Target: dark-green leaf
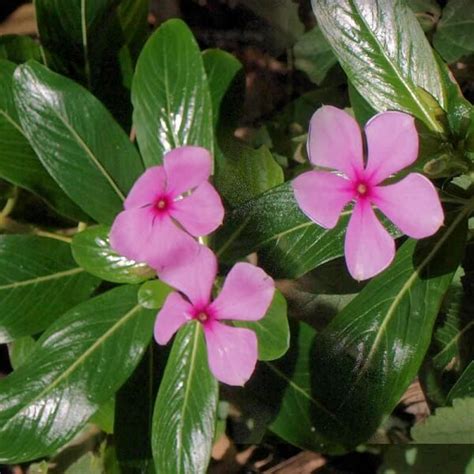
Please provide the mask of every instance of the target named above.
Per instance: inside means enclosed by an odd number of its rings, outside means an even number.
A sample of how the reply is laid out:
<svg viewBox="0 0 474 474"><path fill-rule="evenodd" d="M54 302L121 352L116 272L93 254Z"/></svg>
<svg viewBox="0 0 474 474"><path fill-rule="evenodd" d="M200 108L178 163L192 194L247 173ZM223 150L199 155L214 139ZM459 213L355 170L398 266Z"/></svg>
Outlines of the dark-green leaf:
<svg viewBox="0 0 474 474"><path fill-rule="evenodd" d="M344 211L337 227L329 231L313 223L301 212L295 199L290 183L285 183L242 205L229 214L223 228L217 235L216 252L225 259L238 259L255 251L259 251L259 263L275 277L295 278L318 266L343 254L343 238L350 211Z"/></svg>
<svg viewBox="0 0 474 474"><path fill-rule="evenodd" d="M55 239L24 235L2 235L0 239L0 342L7 342L22 336L37 334L65 312L88 297L100 281L78 266L72 257L69 244Z"/></svg>
<svg viewBox="0 0 474 474"><path fill-rule="evenodd" d="M32 460L52 453L71 439L103 403L107 402L117 390L127 379L139 361L151 338L155 312L143 309L137 302L137 286L122 286L78 306L67 313L48 329L39 340L27 363L0 382L0 462L9 464Z"/></svg>
<svg viewBox="0 0 474 474"><path fill-rule="evenodd" d="M19 120L14 101L13 92L13 74L17 65L5 60L0 60L0 108L0 177L16 185L26 189L40 196L61 214L80 220L88 219L86 215L73 203L46 171L28 142Z"/></svg>
<svg viewBox="0 0 474 474"><path fill-rule="evenodd" d="M156 272L145 264L136 262L128 259L118 254L110 247L109 236L109 227L101 225L89 228L75 235L72 242L72 253L77 263L88 272L105 280L117 283L127 283L132 284L142 282L155 276Z"/></svg>
<svg viewBox="0 0 474 474"><path fill-rule="evenodd" d="M20 121L27 136L43 165L70 197L86 212L99 222L109 224L113 221L116 214L122 210L122 203L131 186L143 170L141 159L126 135L100 102L86 90L72 81L50 71L36 62L32 61L18 67L15 73L14 93Z"/></svg>
<svg viewBox="0 0 474 474"><path fill-rule="evenodd" d="M391 412L417 372L428 348L435 320L443 298L463 253L466 231L466 214L471 210L467 207L435 237L420 242L409 240L400 248L394 261L388 269L369 283L331 322L316 338L313 351L314 371L317 376L314 386L314 394L337 417L338 423L324 413L319 414L320 423L325 427L324 434L330 439L341 442L350 447L366 440L376 429L384 416Z"/></svg>
<svg viewBox="0 0 474 474"><path fill-rule="evenodd" d="M149 166L160 164L165 153L176 147L184 145L200 145L212 151L213 147L212 111L210 96L200 51L195 39L186 24L180 20L172 19L163 24L147 41L138 60L132 87L132 100L134 108L133 120L137 135L137 139L145 164Z"/></svg>
<svg viewBox="0 0 474 474"><path fill-rule="evenodd" d="M474 361L471 361L460 377L450 391L447 397L447 402L452 403L454 399L461 398L474 397Z"/></svg>
<svg viewBox="0 0 474 474"><path fill-rule="evenodd" d="M205 474L210 457L212 441L215 427L218 392L217 382L208 369L207 353L201 326L196 321L185 325L179 332L174 342L160 386L154 410L152 444L156 472L179 474Z"/></svg>
<svg viewBox="0 0 474 474"><path fill-rule="evenodd" d="M340 63L354 86L369 103L378 111L390 109L400 110L410 113L424 122L434 131L442 131L442 127L426 99L426 95L419 88L423 89L436 99L441 106L445 107L445 93L442 88L439 71L430 46L414 14L403 0L344 0L335 2L331 0L313 0L312 5L321 29L331 45Z"/></svg>

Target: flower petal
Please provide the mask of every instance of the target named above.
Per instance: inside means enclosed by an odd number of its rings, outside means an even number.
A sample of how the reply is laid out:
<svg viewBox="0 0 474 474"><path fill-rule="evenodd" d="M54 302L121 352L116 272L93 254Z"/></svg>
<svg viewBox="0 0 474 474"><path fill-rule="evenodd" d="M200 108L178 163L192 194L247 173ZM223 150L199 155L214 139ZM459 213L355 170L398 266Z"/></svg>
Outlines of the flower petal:
<svg viewBox="0 0 474 474"><path fill-rule="evenodd" d="M224 319L247 320L253 321L261 319L267 311L271 303L274 293L275 286L273 279L260 268L248 263L241 262L234 265L227 276L224 283L222 290L211 306L216 315L216 319Z"/></svg>
<svg viewBox="0 0 474 474"><path fill-rule="evenodd" d="M212 232L223 223L224 211L223 205L220 196L212 185L208 182L204 182L196 188L192 194L180 200L174 202L171 214L188 232L195 236L203 236Z"/></svg>
<svg viewBox="0 0 474 474"><path fill-rule="evenodd" d="M146 261L149 251L153 244L151 239L153 227L153 211L149 208L133 208L122 212L117 215L114 221L109 235L111 247L118 253L130 259L140 262Z"/></svg>
<svg viewBox="0 0 474 474"><path fill-rule="evenodd" d="M145 251L146 255L144 261L149 265L156 270L158 274L168 268L178 268L182 265L187 265L188 261L192 260L199 251L200 246L197 241L173 222L169 216L163 216L154 218L154 223L151 238Z"/></svg>
<svg viewBox="0 0 474 474"><path fill-rule="evenodd" d="M348 202L352 200L354 196L354 192L352 188L352 183L348 180L335 174L327 172L310 171L302 174L293 180L292 186L293 186L295 197L301 210L312 220L322 227L328 228L332 228L337 224L340 214Z"/></svg>
<svg viewBox="0 0 474 474"><path fill-rule="evenodd" d="M394 257L395 253L395 245L393 239L379 221L374 212L369 201L364 199L356 202L347 230L345 240L345 256L348 269L353 278L360 281L370 278L384 270L390 264Z"/></svg>
<svg viewBox="0 0 474 474"><path fill-rule="evenodd" d="M213 284L217 274L217 259L213 252L208 248L200 245L198 251L190 258L180 264L170 265L157 273L161 280L185 294L195 306L204 306L209 303Z"/></svg>
<svg viewBox="0 0 474 474"><path fill-rule="evenodd" d="M416 160L418 153L418 135L413 117L405 113L399 112L384 112L378 114L369 121L365 128L368 147L368 160L366 170L366 177L374 185L379 183L393 174L410 165Z"/></svg>
<svg viewBox="0 0 474 474"><path fill-rule="evenodd" d="M174 197L175 197L198 186L209 178L211 172L212 158L209 151L205 148L194 146L183 146L172 150L164 156L164 167L167 178L167 191Z"/></svg>
<svg viewBox="0 0 474 474"><path fill-rule="evenodd" d="M139 208L150 204L156 201L160 196L164 194L166 187L166 175L163 166L155 166L146 170L138 179L134 184L125 201L124 205L125 209Z"/></svg>
<svg viewBox="0 0 474 474"><path fill-rule="evenodd" d="M308 141L308 153L311 162L315 165L329 168L344 172L350 179L355 179L363 172L362 143L361 131L355 119L342 110L332 106L323 106L315 112L311 119L310 123Z"/></svg>
<svg viewBox="0 0 474 474"><path fill-rule="evenodd" d="M373 202L402 232L411 237L418 239L430 236L437 232L443 223L444 219L444 213L436 190L430 180L418 173L411 173L399 182L392 185L375 187L373 193Z"/></svg>
<svg viewBox="0 0 474 474"><path fill-rule="evenodd" d="M257 338L254 332L248 329L244 328L231 327L215 321L210 325L204 327L207 346L209 365L211 371L218 380L229 385L242 386L251 376L255 368L258 355L257 346Z"/></svg>
<svg viewBox="0 0 474 474"><path fill-rule="evenodd" d="M177 292L172 292L167 298L162 308L158 313L154 328L154 337L157 343L161 345L167 344L178 329L192 318L192 306L180 296Z"/></svg>

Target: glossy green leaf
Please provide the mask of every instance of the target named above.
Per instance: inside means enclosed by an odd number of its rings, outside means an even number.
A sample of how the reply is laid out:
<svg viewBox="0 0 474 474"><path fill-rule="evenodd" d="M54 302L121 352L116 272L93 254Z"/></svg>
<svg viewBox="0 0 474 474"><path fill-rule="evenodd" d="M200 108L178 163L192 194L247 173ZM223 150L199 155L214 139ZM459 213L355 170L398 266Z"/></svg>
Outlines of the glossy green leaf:
<svg viewBox="0 0 474 474"><path fill-rule="evenodd" d="M155 406L153 420L152 447L156 472L183 474L191 473L200 474L207 472L216 420L216 414L218 395L218 384L208 368L207 353L201 326L194 321L181 328L174 342L160 386Z"/></svg>
<svg viewBox="0 0 474 474"><path fill-rule="evenodd" d="M343 254L343 239L350 211L344 212L339 224L332 230L325 229L313 223L301 212L295 199L290 183L285 183L242 205L228 215L223 227L216 237L216 247L218 255L225 259L234 260L245 256L255 251L259 251L259 264L269 271L272 276L277 277L295 278L318 266Z"/></svg>
<svg viewBox="0 0 474 474"><path fill-rule="evenodd" d="M319 417L320 412L325 412L327 418L333 416L313 393L316 374L313 369L313 358L312 354L316 333L314 329L303 323L292 326L290 350L279 361L258 363L256 372L242 391L244 396L241 408L244 414L268 425L269 429L285 441L301 448L319 451L323 450L335 452L342 448L337 443L331 443L324 435L324 423ZM238 440L244 442L249 440Z"/></svg>
<svg viewBox="0 0 474 474"><path fill-rule="evenodd" d="M184 145L200 145L212 151L213 147L212 114L211 100L200 51L195 39L185 23L177 19L172 19L161 25L146 43L138 60L132 87L132 100L134 108L133 120L137 135L137 139L145 164L149 166L160 164L165 153L176 147Z"/></svg>
<svg viewBox="0 0 474 474"><path fill-rule="evenodd" d="M144 307L148 309L158 309L162 307L167 297L173 290L173 289L166 284L161 281L155 279L144 283L140 288L138 295L138 299L140 304Z"/></svg>
<svg viewBox="0 0 474 474"><path fill-rule="evenodd" d="M337 59L332 50L329 44L318 26L316 26L304 34L300 37L294 46L294 59L296 68L306 73L311 80L319 85L321 84L332 67L337 63Z"/></svg>
<svg viewBox="0 0 474 474"><path fill-rule="evenodd" d="M474 444L474 398L466 398L453 401L453 406L438 408L432 416L428 417L425 421L414 426L410 433L416 443L423 444Z"/></svg>
<svg viewBox="0 0 474 474"><path fill-rule="evenodd" d="M11 464L35 459L52 453L65 444L79 431L103 403L107 402L130 375L139 361L151 338L155 314L137 304L137 286L122 286L88 301L67 312L42 335L27 362L16 371L0 381L0 462Z"/></svg>
<svg viewBox="0 0 474 474"><path fill-rule="evenodd" d="M42 45L52 53L47 65L56 71L84 85L109 108L117 119L129 127L131 108L129 93L124 84L123 72L120 55L126 41L118 10L120 5L126 0L71 0L66 3L60 0L35 0L35 4L39 33ZM132 22L133 10L127 9Z"/></svg>
<svg viewBox="0 0 474 474"><path fill-rule="evenodd" d="M461 398L474 397L474 361L471 361L460 377L450 391L447 397L447 402L452 403L456 399Z"/></svg>
<svg viewBox="0 0 474 474"><path fill-rule="evenodd" d="M317 375L313 393L334 414L333 418L322 412L318 415L328 438L352 447L366 440L376 430L384 416L392 411L418 371L429 345L434 324L443 297L458 266L463 252L466 229L465 215L471 211L468 206L435 237L419 242L410 239L402 245L390 267L368 284L330 323L316 338L313 353L313 370Z"/></svg>
<svg viewBox="0 0 474 474"><path fill-rule="evenodd" d="M435 131L442 131L442 127L432 110L423 89L436 99L443 108L445 104L445 93L442 88L439 70L430 46L414 14L403 0L344 0L336 2L329 0L313 0L312 5L320 27L353 85L366 100L378 111L390 109L400 110L410 113L426 123L429 128Z"/></svg>
<svg viewBox="0 0 474 474"><path fill-rule="evenodd" d="M69 216L78 220L86 220L87 216L67 196L46 171L28 142L19 120L14 101L13 92L13 76L16 65L9 61L0 60L0 100L0 176L11 183L26 189L40 196L62 215Z"/></svg>
<svg viewBox="0 0 474 474"><path fill-rule="evenodd" d="M135 474L155 473L151 447L151 439L153 412L157 392L166 359L167 348L160 347L152 340L140 363L132 375L117 393L116 416L114 439L117 451L117 457L124 473Z"/></svg>
<svg viewBox="0 0 474 474"><path fill-rule="evenodd" d="M88 272L105 280L117 283L128 283L132 284L142 282L155 276L156 272L145 264L136 262L118 254L110 247L109 236L110 227L99 225L87 229L75 235L71 245L73 255L77 263Z"/></svg>
<svg viewBox="0 0 474 474"><path fill-rule="evenodd" d="M69 244L55 239L24 235L1 235L0 240L0 342L7 342L22 336L35 334L44 329L67 310L87 298L98 284L99 280L86 272L76 264L72 257Z"/></svg>
<svg viewBox="0 0 474 474"><path fill-rule="evenodd" d="M15 63L21 63L31 59L41 62L42 58L41 49L39 43L27 36L11 35L0 36L0 58L11 61Z"/></svg>
<svg viewBox="0 0 474 474"><path fill-rule="evenodd" d="M99 101L86 90L72 81L52 72L35 62L29 62L18 67L15 73L14 93L21 124L32 146L46 169L73 200L86 212L99 222L109 224L122 209L123 200L134 182L144 169L138 154L126 135Z"/></svg>
<svg viewBox="0 0 474 474"><path fill-rule="evenodd" d="M280 358L288 349L290 341L290 336L287 315L287 305L284 297L277 289L271 304L265 316L260 320L251 322L237 321L232 322L235 326L244 327L251 329L256 333L258 341L259 360L272 360Z"/></svg>
<svg viewBox="0 0 474 474"><path fill-rule="evenodd" d="M34 338L30 336L25 336L20 338L16 339L8 345L9 357L10 363L14 370L18 369L28 358L30 354L33 350L36 342Z"/></svg>
<svg viewBox="0 0 474 474"><path fill-rule="evenodd" d="M438 24L433 40L434 46L448 64L454 62L463 57L474 53L474 35L472 34L474 26L474 3L470 0L449 0L446 6L443 10L441 19Z"/></svg>

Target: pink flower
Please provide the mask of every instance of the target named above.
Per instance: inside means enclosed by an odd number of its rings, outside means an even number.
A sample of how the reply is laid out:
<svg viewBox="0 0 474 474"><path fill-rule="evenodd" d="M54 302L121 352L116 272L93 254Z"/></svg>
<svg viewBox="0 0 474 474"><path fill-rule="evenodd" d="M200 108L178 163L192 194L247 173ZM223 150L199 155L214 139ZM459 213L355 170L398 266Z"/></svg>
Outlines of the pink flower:
<svg viewBox="0 0 474 474"><path fill-rule="evenodd" d="M380 186L383 181L415 161L418 153L418 137L413 118L402 112L386 112L378 114L369 121L365 128L368 152L367 162L364 166L362 137L357 122L345 112L332 106L323 106L311 118L308 142L308 152L311 162L318 167L329 168L337 172L321 171L312 171L301 174L293 182L295 197L302 211L313 221L325 228L332 228L336 226L341 212L350 201L355 201L345 238L345 250L346 262L350 273L356 280L365 280L384 270L393 260L395 252L394 241L375 215L372 205L376 206L404 233L413 238L419 239L435 234L443 223L444 215L437 192L431 182L421 174L411 173L395 184Z"/></svg>
<svg viewBox="0 0 474 474"><path fill-rule="evenodd" d="M161 279L183 293L185 298L175 291L169 295L157 316L154 333L156 341L160 344L166 344L180 327L190 321L198 321L203 327L207 348L209 365L212 372L217 379L230 385L243 385L250 377L254 370L258 355L256 334L249 329L230 326L220 321L229 320L255 321L261 319L267 311L274 295L274 281L261 269L248 263L237 263L228 274L220 294L211 302L212 287L217 274L217 259L211 250L206 247L201 247L199 252L189 264L167 269L159 275Z"/></svg>
<svg viewBox="0 0 474 474"><path fill-rule="evenodd" d="M212 232L223 222L224 210L220 197L208 180L211 170L212 157L206 149L194 146L184 146L172 150L164 156L164 165L149 168L135 183L124 203L125 210L116 217L110 233L110 242L113 249L130 259L146 263L159 271L167 265L176 265L189 259L199 250L199 245L192 236L203 236Z"/></svg>

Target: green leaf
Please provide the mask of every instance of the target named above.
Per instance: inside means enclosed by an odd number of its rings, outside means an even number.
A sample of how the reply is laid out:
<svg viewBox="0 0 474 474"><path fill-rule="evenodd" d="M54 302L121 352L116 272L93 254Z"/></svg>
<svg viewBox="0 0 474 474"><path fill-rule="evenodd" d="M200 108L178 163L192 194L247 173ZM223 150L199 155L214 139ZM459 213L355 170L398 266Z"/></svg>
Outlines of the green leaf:
<svg viewBox="0 0 474 474"><path fill-rule="evenodd" d="M258 341L259 360L272 360L280 358L288 349L290 341L290 336L287 315L287 305L284 297L277 289L271 304L265 316L261 320L252 322L234 321L233 324L239 327L246 327L252 330L256 333Z"/></svg>
<svg viewBox="0 0 474 474"><path fill-rule="evenodd" d="M45 328L66 311L87 298L99 283L98 279L88 274L73 261L69 244L54 239L25 235L1 235L0 240L0 342L8 342L23 336L36 334Z"/></svg>
<svg viewBox="0 0 474 474"><path fill-rule="evenodd" d="M0 58L8 60L17 63L21 63L33 59L39 62L43 61L42 60L41 48L39 44L31 38L27 36L11 35L0 36Z"/></svg>
<svg viewBox="0 0 474 474"><path fill-rule="evenodd" d="M157 280L151 280L141 285L138 295L138 300L140 304L144 307L148 309L158 309L162 307L167 297L173 290L173 289L161 281Z"/></svg>
<svg viewBox="0 0 474 474"><path fill-rule="evenodd" d="M318 26L316 26L304 34L300 37L294 46L294 55L295 67L300 70L305 72L312 81L319 85L321 84L332 67L337 64L337 60L329 44Z"/></svg>
<svg viewBox="0 0 474 474"><path fill-rule="evenodd" d="M147 38L148 29L149 0L122 0L118 7L118 14L124 38L124 46L130 55L132 63L135 64L139 54Z"/></svg>
<svg viewBox="0 0 474 474"><path fill-rule="evenodd" d="M220 193L232 207L242 204L270 189L284 182L284 177L282 168L275 160L266 146L255 149L233 138L229 138L227 141L221 140L217 154L215 184Z"/></svg>
<svg viewBox="0 0 474 474"><path fill-rule="evenodd" d="M50 68L84 85L109 108L117 119L129 128L131 108L129 93L125 86L120 54L125 44L125 34L120 21L118 8L126 0L71 0L66 4L59 0L35 0L35 5L39 32L42 45L52 54L47 63ZM132 21L133 10L128 9L129 21Z"/></svg>
<svg viewBox="0 0 474 474"><path fill-rule="evenodd" d="M367 285L330 323L323 332L316 337L313 354L313 369L317 377L314 384L314 394L333 414L335 419L322 412L318 416L328 438L352 447L366 440L376 429L384 416L392 411L418 371L429 345L434 324L443 297L458 266L463 253L466 229L465 217L472 209L467 206L456 218L434 237L420 242L408 239L398 251L395 259L391 266Z"/></svg>
<svg viewBox="0 0 474 474"><path fill-rule="evenodd" d="M452 403L456 399L461 398L474 397L474 361L471 361L460 377L450 391L447 397L447 403Z"/></svg>
<svg viewBox="0 0 474 474"><path fill-rule="evenodd" d="M16 69L14 87L15 99L21 123L30 143L44 166L69 196L86 212L99 222L110 224L118 212L122 211L123 200L136 179L143 172L143 166L138 154L128 138L101 103L86 90L72 81L52 72L35 62L29 62Z"/></svg>
<svg viewBox="0 0 474 474"><path fill-rule="evenodd" d="M193 321L181 328L174 342L160 386L155 406L153 420L152 447L156 472L180 474L194 473L199 474L207 472L216 420L216 414L218 395L218 384L208 368L207 353L201 326Z"/></svg>
<svg viewBox="0 0 474 474"><path fill-rule="evenodd" d="M392 109L405 111L419 118L432 130L442 132L442 127L426 99L423 89L436 99L441 106L445 106L445 94L442 88L439 70L430 46L414 14L402 0L373 0L369 2L361 0L344 0L336 2L329 0L313 0L312 5L320 27L353 85L372 107L379 111Z"/></svg>
<svg viewBox="0 0 474 474"><path fill-rule="evenodd" d="M10 343L8 347L9 351L9 356L10 362L14 370L18 369L28 358L30 354L33 350L36 342L34 338L30 336L26 336L17 339Z"/></svg>
<svg viewBox="0 0 474 474"><path fill-rule="evenodd" d="M65 444L79 431L102 404L108 401L134 370L150 340L155 316L153 311L146 310L137 304L137 286L122 286L92 299L72 309L50 327L38 341L35 349L26 363L10 375L0 381L0 462L10 464L32 460L52 453Z"/></svg>
<svg viewBox="0 0 474 474"><path fill-rule="evenodd" d="M242 390L243 394L247 396L240 407L244 414L255 420L268 424L270 430L287 442L304 449L336 452L341 449L340 444L330 442L324 435L324 423L318 419L320 412L325 412L327 417L333 416L326 409L322 403L314 394L314 382L316 375L313 370L313 358L312 354L316 333L314 329L303 323L292 325L290 350L279 361L258 363L256 372ZM237 442L253 442L244 439Z"/></svg>
<svg viewBox="0 0 474 474"><path fill-rule="evenodd" d="M453 400L453 406L438 408L433 415L429 417L423 422L414 426L410 433L416 443L425 444L474 444L474 398Z"/></svg>
<svg viewBox="0 0 474 474"><path fill-rule="evenodd" d="M441 19L438 24L433 40L434 46L446 62L452 63L464 56L469 55L474 53L474 37L472 33L474 26L474 5L472 1L468 0L450 0L443 10Z"/></svg>
<svg viewBox="0 0 474 474"><path fill-rule="evenodd" d="M139 147L146 165L150 166L162 163L162 156L171 149L184 145L199 145L213 151L212 111L211 100L200 51L195 39L185 23L177 19L172 19L163 24L148 40L139 57L132 86L132 100L134 107L133 119Z"/></svg>
<svg viewBox="0 0 474 474"><path fill-rule="evenodd" d="M110 246L109 237L110 228L106 226L101 225L89 228L75 235L72 242L72 253L77 263L88 272L105 280L117 283L130 283L128 284L140 283L155 276L156 272L145 264L136 262L120 255L113 250Z"/></svg>
<svg viewBox="0 0 474 474"><path fill-rule="evenodd" d="M115 400L115 396L108 401L101 405L100 407L89 421L89 423L94 424L103 431L108 434L114 433L114 422Z"/></svg>
<svg viewBox="0 0 474 474"><path fill-rule="evenodd" d="M153 412L157 392L166 359L165 355L166 349L160 348L152 341L138 366L132 375L117 393L116 416L114 439L117 450L117 456L123 472L129 474L135 474L155 473L151 447L151 439ZM133 438L129 434L133 432Z"/></svg>
<svg viewBox="0 0 474 474"><path fill-rule="evenodd" d="M343 238L350 211L344 212L339 224L332 230L325 229L311 222L300 210L293 193L290 183L285 183L240 206L228 215L223 227L217 235L216 249L218 255L227 260L237 260L255 251L259 252L259 264L275 277L295 278L318 266L343 254Z"/></svg>
<svg viewBox="0 0 474 474"><path fill-rule="evenodd" d="M425 33L431 31L437 24L439 20L441 13L441 9L439 5L436 0L409 0L408 5L415 14L422 28Z"/></svg>
<svg viewBox="0 0 474 474"><path fill-rule="evenodd" d="M78 220L86 220L87 216L66 195L46 171L28 142L19 120L14 101L13 92L13 76L16 65L8 61L0 60L0 89L2 93L0 97L0 176L11 183L26 189L40 196L62 215L69 216Z"/></svg>

